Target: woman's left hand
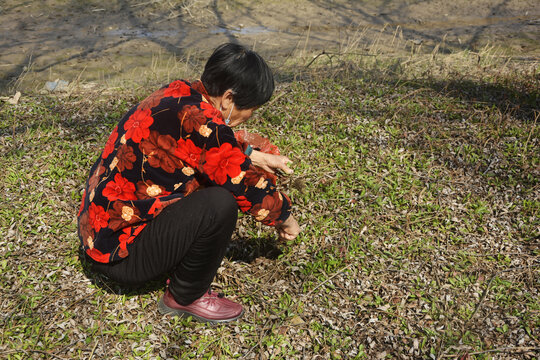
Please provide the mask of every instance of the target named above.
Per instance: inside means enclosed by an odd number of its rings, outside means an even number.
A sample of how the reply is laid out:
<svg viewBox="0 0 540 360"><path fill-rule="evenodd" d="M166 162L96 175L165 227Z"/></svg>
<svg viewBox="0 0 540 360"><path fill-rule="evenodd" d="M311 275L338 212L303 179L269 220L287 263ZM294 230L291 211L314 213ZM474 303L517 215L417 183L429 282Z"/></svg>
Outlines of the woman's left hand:
<svg viewBox="0 0 540 360"><path fill-rule="evenodd" d="M254 150L250 156L252 163L271 173L275 173L275 170L280 170L287 174L293 174L293 169L289 168L288 163L293 163L290 159L285 156L269 154Z"/></svg>
<svg viewBox="0 0 540 360"><path fill-rule="evenodd" d="M279 236L280 240L293 240L297 237L301 230L295 218L291 214L284 222L276 227L278 231Z"/></svg>

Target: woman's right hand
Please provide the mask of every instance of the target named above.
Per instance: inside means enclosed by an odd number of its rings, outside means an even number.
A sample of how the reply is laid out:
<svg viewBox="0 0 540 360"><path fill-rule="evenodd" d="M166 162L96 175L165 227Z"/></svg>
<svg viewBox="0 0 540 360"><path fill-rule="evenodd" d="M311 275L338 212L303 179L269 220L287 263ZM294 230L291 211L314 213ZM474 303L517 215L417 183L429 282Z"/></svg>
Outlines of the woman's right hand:
<svg viewBox="0 0 540 360"><path fill-rule="evenodd" d="M260 167L265 170L273 174L274 174L276 169L284 172L286 174L292 174L293 170L287 164L293 162L285 156L279 155L274 155L254 150L250 156L253 164Z"/></svg>
<svg viewBox="0 0 540 360"><path fill-rule="evenodd" d="M280 240L293 240L297 237L301 230L295 218L291 214L285 221L276 227L279 235Z"/></svg>

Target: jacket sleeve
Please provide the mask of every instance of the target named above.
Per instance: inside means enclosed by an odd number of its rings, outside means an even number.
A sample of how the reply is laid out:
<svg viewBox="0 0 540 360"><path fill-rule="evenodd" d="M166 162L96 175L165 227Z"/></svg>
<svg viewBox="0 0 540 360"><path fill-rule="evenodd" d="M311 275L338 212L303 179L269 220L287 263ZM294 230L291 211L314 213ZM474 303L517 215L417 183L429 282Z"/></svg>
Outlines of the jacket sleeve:
<svg viewBox="0 0 540 360"><path fill-rule="evenodd" d="M214 185L221 186L230 191L234 196L241 211L253 215L255 219L267 225L274 226L280 224L290 216L291 200L283 193L278 191L271 178L261 169L253 165L249 157L245 155L236 140L233 131L227 125L211 121L200 127L204 130L199 132L198 136L194 136L193 140L196 146L202 148L198 169L203 178Z"/></svg>

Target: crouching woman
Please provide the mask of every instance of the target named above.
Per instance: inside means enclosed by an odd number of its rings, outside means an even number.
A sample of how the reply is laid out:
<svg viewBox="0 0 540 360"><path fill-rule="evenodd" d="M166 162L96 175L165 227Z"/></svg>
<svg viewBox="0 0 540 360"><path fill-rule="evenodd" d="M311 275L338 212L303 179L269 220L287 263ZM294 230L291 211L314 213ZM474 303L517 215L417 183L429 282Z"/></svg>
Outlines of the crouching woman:
<svg viewBox="0 0 540 360"><path fill-rule="evenodd" d="M210 290L210 285L224 256L236 224L239 209L265 224L276 228L281 239L293 240L301 232L297 222L290 212L291 203L288 197L277 190L270 173L263 170L291 172L286 156L267 154L238 143L232 129L250 118L254 110L268 101L274 90L273 76L265 61L256 53L236 44L224 44L217 48L207 61L201 79L193 82L177 80L158 90L127 112L112 132L102 152L90 171L78 216L78 232L83 250L94 271L122 284L140 285L166 274L170 277L158 310L165 314L189 315L206 322L224 322L236 319L244 313L242 306Z"/></svg>

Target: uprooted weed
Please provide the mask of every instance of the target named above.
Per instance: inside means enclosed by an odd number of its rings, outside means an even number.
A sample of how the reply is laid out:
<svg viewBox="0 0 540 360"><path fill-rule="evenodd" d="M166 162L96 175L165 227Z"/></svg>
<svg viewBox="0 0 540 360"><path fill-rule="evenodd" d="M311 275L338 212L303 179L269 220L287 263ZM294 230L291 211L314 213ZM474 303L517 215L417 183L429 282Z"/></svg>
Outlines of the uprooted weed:
<svg viewBox="0 0 540 360"><path fill-rule="evenodd" d="M303 231L296 241L278 244L272 231L242 216L228 256L219 270L215 287L245 304L246 313L240 322L213 327L182 319L160 317L155 306L162 293L163 280L138 289L128 289L91 274L79 261L75 218L85 178L114 124L141 95L127 92L87 93L67 97L27 96L17 105L4 104L0 110L1 181L0 240L1 324L0 357L11 358L316 358L534 358L539 350L539 190L538 73L501 72L495 63L467 74L415 71L414 66L396 70L396 66L352 68L344 62L347 72L334 68L325 75L281 84L273 100L252 121L249 128L270 137L294 162L295 175L281 179L281 186L290 194Z"/></svg>

